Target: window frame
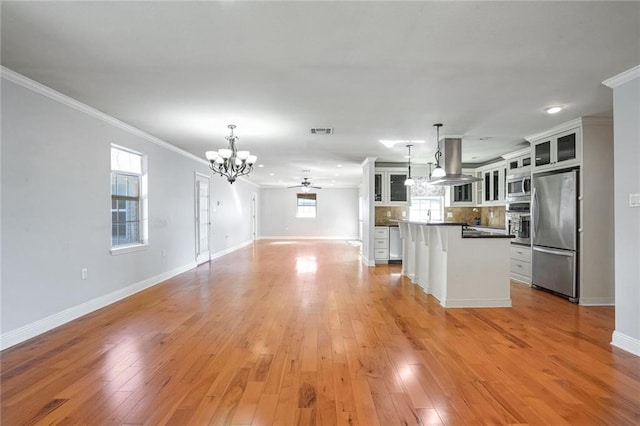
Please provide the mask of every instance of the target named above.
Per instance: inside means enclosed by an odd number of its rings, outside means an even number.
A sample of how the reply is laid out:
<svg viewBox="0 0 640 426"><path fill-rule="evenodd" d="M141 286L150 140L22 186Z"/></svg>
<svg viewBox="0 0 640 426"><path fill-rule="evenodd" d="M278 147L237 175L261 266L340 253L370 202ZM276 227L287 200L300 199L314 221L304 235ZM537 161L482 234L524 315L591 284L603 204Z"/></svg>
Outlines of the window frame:
<svg viewBox="0 0 640 426"><path fill-rule="evenodd" d="M410 220L419 221L423 222L432 221L437 222L444 221L444 196L440 195L433 195L429 196L420 196L412 197L412 201L409 212L409 216ZM423 214L422 212L433 210L431 208L425 209L417 208L416 204L419 204L421 208L422 206L427 201L430 208L433 202L439 203L439 211L440 219L434 218L433 219L433 215ZM417 212L418 217L415 216Z"/></svg>
<svg viewBox="0 0 640 426"><path fill-rule="evenodd" d="M123 151L140 157L140 173L118 170L114 169L114 165L110 163L110 185L111 211L112 215L111 220L111 236L110 251L112 255L116 255L148 249L148 197L147 156L140 152L121 146L114 144L110 144L110 156L114 150ZM119 201L138 200L138 206L137 219L138 227L138 237L137 242L113 245L113 211L113 200ZM136 197L121 195L117 195L113 193L113 176L138 176L138 196Z"/></svg>
<svg viewBox="0 0 640 426"><path fill-rule="evenodd" d="M305 192L301 193L296 193L296 218L303 219L317 219L317 193ZM301 208L309 207L313 207L313 215L301 214ZM299 201L305 199L312 200L314 201L313 205L301 205Z"/></svg>

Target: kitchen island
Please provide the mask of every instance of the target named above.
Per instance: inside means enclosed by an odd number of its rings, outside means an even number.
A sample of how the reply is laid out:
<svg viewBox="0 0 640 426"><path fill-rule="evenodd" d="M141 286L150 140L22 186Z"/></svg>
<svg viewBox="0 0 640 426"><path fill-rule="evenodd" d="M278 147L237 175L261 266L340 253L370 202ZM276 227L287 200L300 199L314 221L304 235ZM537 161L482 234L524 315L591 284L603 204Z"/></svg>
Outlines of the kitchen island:
<svg viewBox="0 0 640 426"><path fill-rule="evenodd" d="M481 307L511 307L510 286L510 239L514 236L475 231L465 232L466 223L436 222L418 222L402 220L398 222L403 248L403 264L402 273L426 292L437 298L444 308Z"/></svg>

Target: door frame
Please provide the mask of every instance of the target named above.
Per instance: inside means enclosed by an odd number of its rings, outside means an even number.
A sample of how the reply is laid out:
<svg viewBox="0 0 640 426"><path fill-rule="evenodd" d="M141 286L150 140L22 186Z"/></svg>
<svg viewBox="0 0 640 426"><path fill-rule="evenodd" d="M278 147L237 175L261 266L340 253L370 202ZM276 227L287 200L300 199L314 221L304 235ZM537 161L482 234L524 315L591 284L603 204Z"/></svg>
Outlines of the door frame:
<svg viewBox="0 0 640 426"><path fill-rule="evenodd" d="M211 261L211 180L210 175L195 172L194 179L194 224L195 246L195 257L197 265ZM207 212L208 216L207 221L207 251L200 252L200 188L199 181L206 181L208 190L207 197Z"/></svg>

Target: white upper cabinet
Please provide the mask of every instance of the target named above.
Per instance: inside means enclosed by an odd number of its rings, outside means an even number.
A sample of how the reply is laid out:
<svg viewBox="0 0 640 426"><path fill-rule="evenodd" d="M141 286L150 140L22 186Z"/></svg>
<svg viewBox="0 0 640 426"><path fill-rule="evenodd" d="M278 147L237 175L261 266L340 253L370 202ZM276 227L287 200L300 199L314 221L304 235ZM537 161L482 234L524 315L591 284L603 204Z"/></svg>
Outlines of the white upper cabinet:
<svg viewBox="0 0 640 426"><path fill-rule="evenodd" d="M405 186L404 183L408 176L406 169L395 169L391 168L385 169L376 169L374 176L374 203L380 205L407 205L409 202L409 187Z"/></svg>
<svg viewBox="0 0 640 426"><path fill-rule="evenodd" d="M511 153L505 154L502 156L506 161L507 175L522 174L530 173L531 169L532 159L531 146Z"/></svg>
<svg viewBox="0 0 640 426"><path fill-rule="evenodd" d="M478 195L481 197L475 204L488 205L504 204L505 200L505 195L507 167L506 161L500 161L498 162L489 164L480 168L476 169L476 175L483 180L477 184L482 187L482 192L478 191Z"/></svg>
<svg viewBox="0 0 640 426"><path fill-rule="evenodd" d="M452 186L450 190L450 200L452 206L472 206L476 204L476 183L467 183L467 184ZM463 174L475 175L475 169L462 169Z"/></svg>
<svg viewBox="0 0 640 426"><path fill-rule="evenodd" d="M531 140L533 157L532 160L532 171L535 172L569 167L579 165L581 161L581 155L582 141L580 128L575 128L532 141Z"/></svg>

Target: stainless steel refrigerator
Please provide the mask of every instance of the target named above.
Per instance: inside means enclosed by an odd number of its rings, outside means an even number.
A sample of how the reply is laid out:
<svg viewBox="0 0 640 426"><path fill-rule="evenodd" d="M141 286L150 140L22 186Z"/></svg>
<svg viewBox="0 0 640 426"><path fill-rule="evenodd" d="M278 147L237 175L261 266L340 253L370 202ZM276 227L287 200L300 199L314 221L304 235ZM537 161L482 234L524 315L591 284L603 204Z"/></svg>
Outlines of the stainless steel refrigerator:
<svg viewBox="0 0 640 426"><path fill-rule="evenodd" d="M578 302L578 187L578 170L563 171L565 172L539 174L533 175L532 184L531 218L532 222L532 285L550 290L566 297L573 302Z"/></svg>

